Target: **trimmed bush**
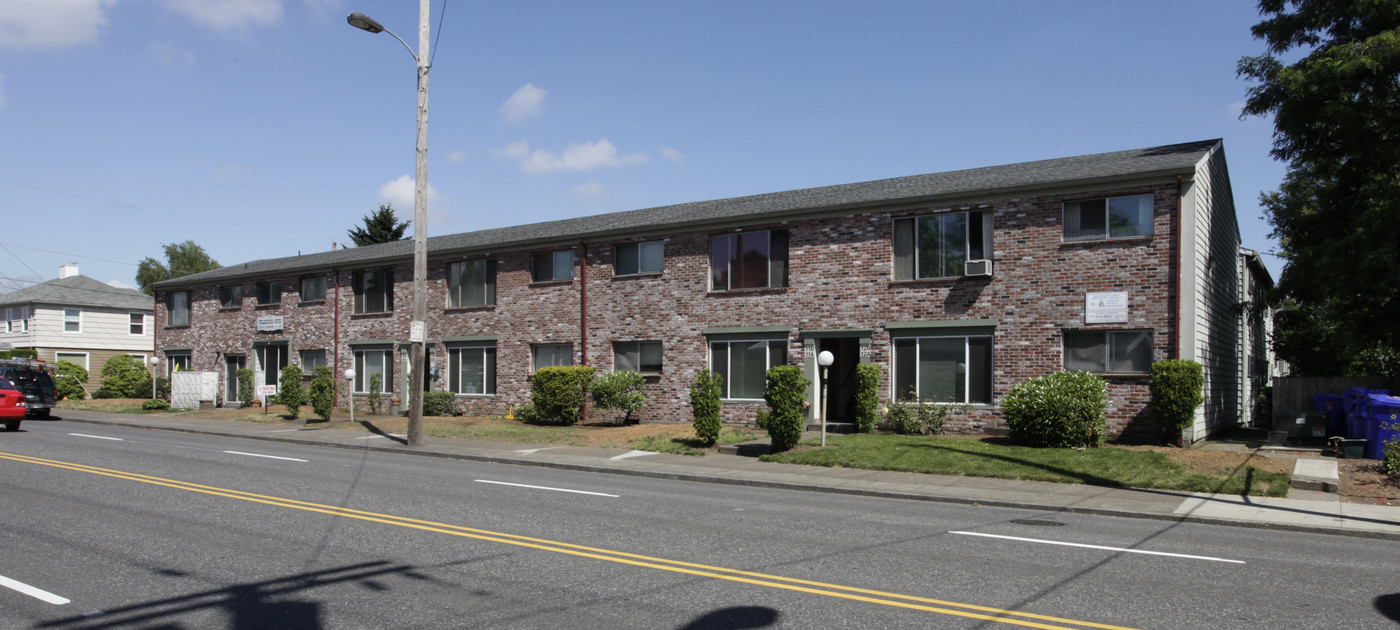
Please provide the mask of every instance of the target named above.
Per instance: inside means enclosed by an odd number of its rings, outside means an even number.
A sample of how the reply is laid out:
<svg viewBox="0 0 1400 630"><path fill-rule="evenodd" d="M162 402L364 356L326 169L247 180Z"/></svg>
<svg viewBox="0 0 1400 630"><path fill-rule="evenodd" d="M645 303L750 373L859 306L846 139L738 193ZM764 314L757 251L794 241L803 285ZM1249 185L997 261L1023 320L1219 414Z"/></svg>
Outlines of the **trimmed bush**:
<svg viewBox="0 0 1400 630"><path fill-rule="evenodd" d="M1386 473L1392 480L1400 482L1400 440L1392 439L1384 443L1382 449L1382 464ZM1400 423L1381 423L1383 428L1389 431L1395 431L1400 430Z"/></svg>
<svg viewBox="0 0 1400 630"><path fill-rule="evenodd" d="M805 421L805 409L806 397L810 381L804 377L801 370L795 366L782 365L771 368L767 371L764 395L770 415L766 425L771 439L773 453L791 450L800 440Z"/></svg>
<svg viewBox="0 0 1400 630"><path fill-rule="evenodd" d="M455 415L455 394L450 391L443 391L442 390L425 393L423 399L423 409L422 414L425 416L451 416Z"/></svg>
<svg viewBox="0 0 1400 630"><path fill-rule="evenodd" d="M533 404L528 403L514 407L512 412L515 419L524 423L537 424L539 420L539 414Z"/></svg>
<svg viewBox="0 0 1400 630"><path fill-rule="evenodd" d="M593 402L598 408L605 409L620 410L624 412L623 423L630 423L634 412L643 408L646 403L646 396L643 390L647 380L641 373L630 370L619 370L599 376L592 384L590 389Z"/></svg>
<svg viewBox="0 0 1400 630"><path fill-rule="evenodd" d="M885 409L885 427L896 433L910 435L930 435L940 433L943 425L952 413L963 410L964 406L951 404L936 404L923 399L916 401L894 401Z"/></svg>
<svg viewBox="0 0 1400 630"><path fill-rule="evenodd" d="M542 368L531 376L532 390L531 402L538 413L537 423L573 425L581 419L585 405L588 399L588 390L596 372L595 368L587 366L557 366Z"/></svg>
<svg viewBox="0 0 1400 630"><path fill-rule="evenodd" d="M60 400L66 398L74 400L84 400L88 395L81 383L87 381L88 371L80 365L64 360L60 360L55 363L57 369L52 378L55 384L57 395Z"/></svg>
<svg viewBox="0 0 1400 630"><path fill-rule="evenodd" d="M722 427L721 410L722 376L708 369L701 369L689 390L693 417L693 424L698 438L706 444L711 445L717 441Z"/></svg>
<svg viewBox="0 0 1400 630"><path fill-rule="evenodd" d="M323 420L330 420L334 405L334 372L329 366L320 366L313 369L314 375L309 385L307 397L314 413Z"/></svg>
<svg viewBox="0 0 1400 630"><path fill-rule="evenodd" d="M1029 379L1014 386L1002 402L1002 409L1013 441L1022 445L1038 447L1067 447L1076 448L1102 445L1106 438L1107 424L1105 413L1108 401L1107 387L1102 378L1090 372L1072 371L1053 373L1043 377Z"/></svg>
<svg viewBox="0 0 1400 630"><path fill-rule="evenodd" d="M255 397L254 374L253 370L249 369L239 369L235 372L238 384L238 399L242 406L248 406Z"/></svg>
<svg viewBox="0 0 1400 630"><path fill-rule="evenodd" d="M280 403L286 406L287 414L293 419L299 418L300 407L305 401L305 392L302 385L303 372L298 365L289 365L281 369L278 397Z"/></svg>
<svg viewBox="0 0 1400 630"><path fill-rule="evenodd" d="M0 359L38 359L38 354L36 349L28 348L23 348L19 349L5 350L0 351Z"/></svg>
<svg viewBox="0 0 1400 630"><path fill-rule="evenodd" d="M164 400L158 399L151 399L142 403L142 409L147 411L162 410L166 410L170 409L170 404Z"/></svg>
<svg viewBox="0 0 1400 630"><path fill-rule="evenodd" d="M367 396L367 400L371 415L378 415L382 397L383 375L379 371L370 376L368 385L369 389Z"/></svg>
<svg viewBox="0 0 1400 630"><path fill-rule="evenodd" d="M856 428L857 432L864 433L872 432L875 428L879 418L878 411L878 391L881 375L881 369L879 365L870 363L861 363L856 366L855 378L856 382L854 397Z"/></svg>
<svg viewBox="0 0 1400 630"><path fill-rule="evenodd" d="M1163 360L1152 363L1150 389L1151 400L1150 405L1152 415L1160 430L1164 441L1170 443L1176 443L1180 440L1182 431L1193 423L1196 409L1204 402L1203 392L1204 380L1203 369L1200 363L1187 360Z"/></svg>
<svg viewBox="0 0 1400 630"><path fill-rule="evenodd" d="M149 396L152 390L151 377L141 360L126 354L119 354L110 358L104 365L101 371L102 380L101 387L106 390L113 398L137 398Z"/></svg>

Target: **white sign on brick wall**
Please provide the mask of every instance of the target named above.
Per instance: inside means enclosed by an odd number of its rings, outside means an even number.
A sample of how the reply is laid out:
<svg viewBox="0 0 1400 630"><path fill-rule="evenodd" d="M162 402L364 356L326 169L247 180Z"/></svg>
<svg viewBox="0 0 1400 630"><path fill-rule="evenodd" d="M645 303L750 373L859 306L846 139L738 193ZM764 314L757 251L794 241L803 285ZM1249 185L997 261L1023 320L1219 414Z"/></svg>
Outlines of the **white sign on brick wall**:
<svg viewBox="0 0 1400 630"><path fill-rule="evenodd" d="M1098 293L1087 293L1085 304L1085 324L1104 323L1123 323L1128 321L1128 301L1126 292L1102 292Z"/></svg>
<svg viewBox="0 0 1400 630"><path fill-rule="evenodd" d="M256 319L256 329L260 332L282 331L283 327L283 316L279 315L271 315L269 316L261 316Z"/></svg>

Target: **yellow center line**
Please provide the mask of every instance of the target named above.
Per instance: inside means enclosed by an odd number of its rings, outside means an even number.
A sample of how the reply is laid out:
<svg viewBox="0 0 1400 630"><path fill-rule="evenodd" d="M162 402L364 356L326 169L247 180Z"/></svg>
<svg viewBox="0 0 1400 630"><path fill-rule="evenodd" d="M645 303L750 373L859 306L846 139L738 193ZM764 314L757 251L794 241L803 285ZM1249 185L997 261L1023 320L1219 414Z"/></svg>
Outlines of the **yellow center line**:
<svg viewBox="0 0 1400 630"><path fill-rule="evenodd" d="M642 555L537 538L283 498L74 463L0 452L0 459L47 466L239 500L504 544L641 567L831 597L1029 627L1062 630L1069 628L1096 628L1104 630L1134 630L1125 627L867 589L740 570Z"/></svg>

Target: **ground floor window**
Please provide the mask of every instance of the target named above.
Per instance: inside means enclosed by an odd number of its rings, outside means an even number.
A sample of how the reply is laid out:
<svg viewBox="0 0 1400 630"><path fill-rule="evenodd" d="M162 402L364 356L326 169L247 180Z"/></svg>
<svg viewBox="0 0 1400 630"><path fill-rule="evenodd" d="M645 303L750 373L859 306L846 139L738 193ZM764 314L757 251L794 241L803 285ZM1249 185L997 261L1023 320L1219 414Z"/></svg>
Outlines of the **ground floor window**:
<svg viewBox="0 0 1400 630"><path fill-rule="evenodd" d="M710 369L723 377L721 398L735 400L762 400L766 381L766 373L769 368L787 364L787 339L770 340L741 340L711 341L710 346Z"/></svg>
<svg viewBox="0 0 1400 630"><path fill-rule="evenodd" d="M992 404L992 336L931 336L927 337L902 337L894 339L894 397L900 400L925 400L935 402L975 404Z"/></svg>
<svg viewBox="0 0 1400 630"><path fill-rule="evenodd" d="M67 361L81 367L85 370L90 370L89 363L89 357L88 353L55 352L55 362L60 361Z"/></svg>
<svg viewBox="0 0 1400 630"><path fill-rule="evenodd" d="M368 393L370 383L374 374L379 374L381 378L380 393L389 393L392 389L392 351L387 349L355 350L355 376L354 389L356 393Z"/></svg>
<svg viewBox="0 0 1400 630"><path fill-rule="evenodd" d="M1145 373L1149 371L1153 354L1151 330L1078 330L1064 332L1065 351L1064 356L1065 369L1115 373Z"/></svg>
<svg viewBox="0 0 1400 630"><path fill-rule="evenodd" d="M571 343L563 343L561 344L536 344L531 346L532 356L532 370L537 371L545 367L568 366L573 364L573 352Z"/></svg>
<svg viewBox="0 0 1400 630"><path fill-rule="evenodd" d="M191 354L187 352L180 352L176 353L167 353L167 378L170 378L175 372L186 371L190 370L191 360Z"/></svg>
<svg viewBox="0 0 1400 630"><path fill-rule="evenodd" d="M452 347L448 349L448 379L447 388L451 391L462 394L494 395L496 382L496 346L479 346L477 347Z"/></svg>
<svg viewBox="0 0 1400 630"><path fill-rule="evenodd" d="M288 346L284 344L269 344L256 347L256 355L258 363L258 369L263 372L262 385L279 385L281 369L288 365Z"/></svg>
<svg viewBox="0 0 1400 630"><path fill-rule="evenodd" d="M308 376L313 375L314 370L319 367L323 367L327 366L326 357L326 351L322 349L320 350L304 350L300 351L301 365L302 372Z"/></svg>
<svg viewBox="0 0 1400 630"><path fill-rule="evenodd" d="M646 374L660 374L662 370L662 343L658 341L623 341L614 343L614 370L630 370Z"/></svg>

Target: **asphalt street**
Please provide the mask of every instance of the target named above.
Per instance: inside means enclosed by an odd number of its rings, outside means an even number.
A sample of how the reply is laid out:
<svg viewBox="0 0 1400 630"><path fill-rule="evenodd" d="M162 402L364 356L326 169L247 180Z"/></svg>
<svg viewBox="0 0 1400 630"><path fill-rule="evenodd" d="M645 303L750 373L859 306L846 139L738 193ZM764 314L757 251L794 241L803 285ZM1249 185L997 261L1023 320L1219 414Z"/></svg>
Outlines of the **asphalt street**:
<svg viewBox="0 0 1400 630"><path fill-rule="evenodd" d="M991 628L1394 628L1400 618L1400 585L1393 577L1399 542L1361 538L688 482L91 425L28 422L25 432L0 437L0 628L637 628L857 628L884 627Z"/></svg>

